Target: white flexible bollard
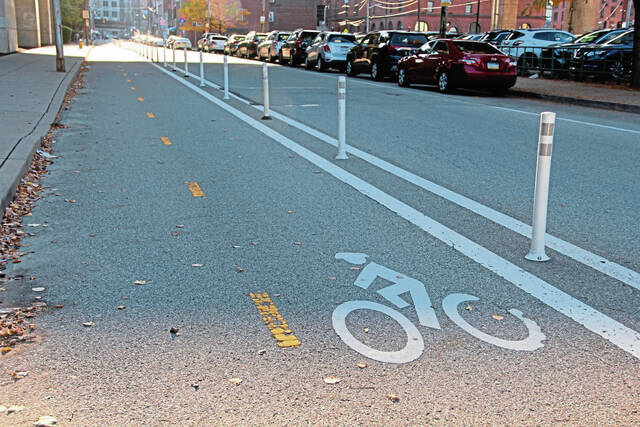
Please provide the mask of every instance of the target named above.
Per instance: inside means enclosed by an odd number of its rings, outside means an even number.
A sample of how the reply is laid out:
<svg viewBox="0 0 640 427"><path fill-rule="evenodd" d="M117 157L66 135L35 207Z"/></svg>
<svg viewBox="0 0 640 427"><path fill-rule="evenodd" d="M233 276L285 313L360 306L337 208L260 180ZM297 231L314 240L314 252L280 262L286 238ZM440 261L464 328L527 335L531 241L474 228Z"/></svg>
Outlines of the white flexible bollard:
<svg viewBox="0 0 640 427"><path fill-rule="evenodd" d="M205 85L204 70L203 59L203 55L202 51L199 52L200 66L200 87L204 87Z"/></svg>
<svg viewBox="0 0 640 427"><path fill-rule="evenodd" d="M262 68L263 92L263 100L264 112L262 120L271 120L269 109L269 91L268 74L268 70L266 62Z"/></svg>
<svg viewBox="0 0 640 427"><path fill-rule="evenodd" d="M175 44L173 47L172 45L173 57L173 64L172 71L176 71L177 70L176 65Z"/></svg>
<svg viewBox="0 0 640 427"><path fill-rule="evenodd" d="M339 76L338 81L338 91L337 95L338 99L338 152L336 159L341 160L348 159L346 152L346 80L345 76Z"/></svg>
<svg viewBox="0 0 640 427"><path fill-rule="evenodd" d="M163 65L166 69L167 66L166 57L166 47L163 43Z"/></svg>
<svg viewBox="0 0 640 427"><path fill-rule="evenodd" d="M188 69L187 50L186 45L183 49L184 53L184 77L188 77L189 72Z"/></svg>
<svg viewBox="0 0 640 427"><path fill-rule="evenodd" d="M228 58L226 53L224 54L223 63L223 72L224 94L224 99L226 100L230 99L229 95L229 91L228 70Z"/></svg>
<svg viewBox="0 0 640 427"><path fill-rule="evenodd" d="M531 245L529 253L524 257L531 261L546 261L550 259L546 254L545 249L545 240L549 184L552 150L556 114L552 112L541 112L540 124L534 196L533 209L532 234Z"/></svg>

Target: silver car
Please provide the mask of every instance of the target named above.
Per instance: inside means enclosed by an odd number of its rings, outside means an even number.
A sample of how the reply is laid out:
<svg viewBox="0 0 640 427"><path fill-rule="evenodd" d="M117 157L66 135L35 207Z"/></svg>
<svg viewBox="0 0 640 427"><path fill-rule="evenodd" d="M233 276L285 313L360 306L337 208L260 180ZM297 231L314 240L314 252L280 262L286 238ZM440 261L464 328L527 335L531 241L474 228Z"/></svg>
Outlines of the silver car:
<svg viewBox="0 0 640 427"><path fill-rule="evenodd" d="M357 43L355 34L335 32L321 32L313 41L306 51L305 62L305 68L309 69L316 67L318 71L324 72L329 68L333 68L344 69L346 62L347 52Z"/></svg>
<svg viewBox="0 0 640 427"><path fill-rule="evenodd" d="M281 46L288 38L291 34L290 32L272 31L267 35L266 39L259 44L257 48L257 55L259 60L264 60L268 59L270 62L274 62L279 56Z"/></svg>

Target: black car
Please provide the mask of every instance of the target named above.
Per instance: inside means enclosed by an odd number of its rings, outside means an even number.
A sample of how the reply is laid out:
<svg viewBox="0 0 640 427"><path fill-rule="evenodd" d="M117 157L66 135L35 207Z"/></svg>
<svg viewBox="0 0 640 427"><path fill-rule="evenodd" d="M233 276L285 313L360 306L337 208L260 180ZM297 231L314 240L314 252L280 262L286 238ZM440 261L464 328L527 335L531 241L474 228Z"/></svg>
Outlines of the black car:
<svg viewBox="0 0 640 427"><path fill-rule="evenodd" d="M601 44L613 39L619 35L630 29L605 29L590 32L583 35L574 41L569 43L555 44L542 49L540 56L540 64L543 71L547 71L553 74L559 73L568 72L573 52L579 48L591 44Z"/></svg>
<svg viewBox="0 0 640 427"><path fill-rule="evenodd" d="M228 37L226 44L225 42L224 50L224 54L233 55L235 56L238 45L245 37L244 35L234 34L232 34L232 35Z"/></svg>
<svg viewBox="0 0 640 427"><path fill-rule="evenodd" d="M618 81L628 81L631 77L633 44L634 30L629 30L602 44L587 45L574 51L569 68L578 78L582 78L586 76L591 75L602 78L612 78Z"/></svg>
<svg viewBox="0 0 640 427"><path fill-rule="evenodd" d="M390 31L374 31L367 34L358 44L351 48L347 55L346 74L353 77L359 73L370 73L373 80L381 80L387 76L395 76L397 69L397 61L404 56L414 53L417 49L428 41L428 37L425 33L389 30Z"/></svg>
<svg viewBox="0 0 640 427"><path fill-rule="evenodd" d="M280 64L287 64L291 66L294 66L303 62L306 56L306 50L321 31L311 30L296 29L291 35L282 45L280 48L279 57Z"/></svg>
<svg viewBox="0 0 640 427"><path fill-rule="evenodd" d="M259 43L263 41L267 37L266 33L259 33L255 31L250 31L245 37L245 39L238 43L236 54L237 56L247 58L252 58L257 56L257 47Z"/></svg>

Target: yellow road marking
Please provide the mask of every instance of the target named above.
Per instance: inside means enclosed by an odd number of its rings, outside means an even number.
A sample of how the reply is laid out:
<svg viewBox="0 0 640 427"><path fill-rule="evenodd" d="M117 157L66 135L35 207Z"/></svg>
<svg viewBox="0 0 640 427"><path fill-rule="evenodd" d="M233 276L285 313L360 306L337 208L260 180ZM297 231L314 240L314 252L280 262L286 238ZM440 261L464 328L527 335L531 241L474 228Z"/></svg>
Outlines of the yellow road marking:
<svg viewBox="0 0 640 427"><path fill-rule="evenodd" d="M205 195L204 193L199 186L197 182L187 182L188 187L194 197L202 197Z"/></svg>
<svg viewBox="0 0 640 427"><path fill-rule="evenodd" d="M160 138L164 145L172 145L172 143L168 137L162 137Z"/></svg>
<svg viewBox="0 0 640 427"><path fill-rule="evenodd" d="M140 102L142 102L144 99L145 98L139 97L136 99Z"/></svg>
<svg viewBox="0 0 640 427"><path fill-rule="evenodd" d="M132 81L129 79L126 80L127 84L128 83Z"/></svg>
<svg viewBox="0 0 640 427"><path fill-rule="evenodd" d="M134 91L137 89L133 86L131 86L130 89Z"/></svg>
<svg viewBox="0 0 640 427"><path fill-rule="evenodd" d="M293 333L266 292L260 293L261 292L253 293L253 292L249 294L265 324L276 340L279 347L298 347L301 343L297 337Z"/></svg>
<svg viewBox="0 0 640 427"><path fill-rule="evenodd" d="M155 118L154 114L150 112L148 112L146 113L148 118Z"/></svg>

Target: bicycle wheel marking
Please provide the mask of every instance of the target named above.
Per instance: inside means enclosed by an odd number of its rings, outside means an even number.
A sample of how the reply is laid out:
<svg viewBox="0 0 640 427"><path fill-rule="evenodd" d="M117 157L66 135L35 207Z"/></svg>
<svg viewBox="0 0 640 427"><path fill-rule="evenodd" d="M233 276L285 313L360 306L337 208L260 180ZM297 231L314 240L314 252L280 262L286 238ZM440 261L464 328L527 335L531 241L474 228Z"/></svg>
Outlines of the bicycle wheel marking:
<svg viewBox="0 0 640 427"><path fill-rule="evenodd" d="M265 324L276 340L278 346L282 348L289 347L298 347L301 343L297 337L293 333L273 302L266 291L262 293L258 292L254 293L253 292L249 294Z"/></svg>
<svg viewBox="0 0 640 427"><path fill-rule="evenodd" d="M339 305L334 311L332 317L332 321L334 329L339 336L349 347L365 356L377 361L389 363L407 363L419 358L424 350L424 342L422 336L414 324L406 317L396 310L382 304L369 301L349 301ZM407 335L407 343L405 347L398 351L383 351L377 350L364 344L352 335L348 329L346 323L346 318L350 312L361 309L367 309L383 313L395 320L404 330Z"/></svg>

